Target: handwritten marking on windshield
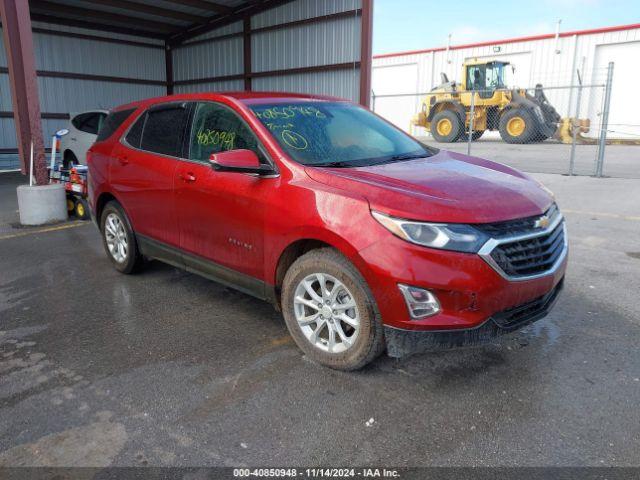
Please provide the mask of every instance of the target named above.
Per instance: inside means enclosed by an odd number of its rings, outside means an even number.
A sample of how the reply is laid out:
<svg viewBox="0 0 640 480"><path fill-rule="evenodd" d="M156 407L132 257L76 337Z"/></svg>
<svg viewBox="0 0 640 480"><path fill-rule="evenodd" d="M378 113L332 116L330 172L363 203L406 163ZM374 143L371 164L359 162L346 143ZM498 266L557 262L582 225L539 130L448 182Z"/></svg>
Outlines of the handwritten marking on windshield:
<svg viewBox="0 0 640 480"><path fill-rule="evenodd" d="M303 136L296 132L289 130L283 130L281 134L282 140L290 147L297 150L306 150L308 147L308 142Z"/></svg>
<svg viewBox="0 0 640 480"><path fill-rule="evenodd" d="M261 111L255 111L256 116L260 119L274 120L281 119L290 119L299 116L308 117L312 117L323 119L327 116L316 107L298 106L292 105L294 106L276 107L272 107Z"/></svg>
<svg viewBox="0 0 640 480"><path fill-rule="evenodd" d="M295 126L291 123L283 124L281 125L270 122L269 122L265 124L270 130L287 129L291 129Z"/></svg>

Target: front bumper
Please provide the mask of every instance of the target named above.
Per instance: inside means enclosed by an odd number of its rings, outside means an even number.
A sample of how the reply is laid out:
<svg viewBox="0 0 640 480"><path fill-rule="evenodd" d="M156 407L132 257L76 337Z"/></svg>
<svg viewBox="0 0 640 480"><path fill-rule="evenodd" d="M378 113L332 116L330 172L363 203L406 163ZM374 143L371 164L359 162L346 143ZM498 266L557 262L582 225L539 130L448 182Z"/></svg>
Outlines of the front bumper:
<svg viewBox="0 0 640 480"><path fill-rule="evenodd" d="M546 316L556 301L563 287L564 278L547 294L525 303L496 313L479 326L472 328L453 330L443 330L421 331L400 329L385 325L385 337L388 356L398 358L413 354L436 350L480 344L489 342L499 336L516 331Z"/></svg>
<svg viewBox="0 0 640 480"><path fill-rule="evenodd" d="M551 272L533 278L514 281L503 277L479 255L426 248L411 244L389 234L382 235L379 241L360 251L365 278L372 291L384 325L402 330L429 331L435 332L445 330L472 330L478 328L496 314L527 303L546 295L558 285L564 276L568 258L566 253ZM410 318L406 303L397 285L402 284L428 289L437 297L442 309L438 314L418 320Z"/></svg>

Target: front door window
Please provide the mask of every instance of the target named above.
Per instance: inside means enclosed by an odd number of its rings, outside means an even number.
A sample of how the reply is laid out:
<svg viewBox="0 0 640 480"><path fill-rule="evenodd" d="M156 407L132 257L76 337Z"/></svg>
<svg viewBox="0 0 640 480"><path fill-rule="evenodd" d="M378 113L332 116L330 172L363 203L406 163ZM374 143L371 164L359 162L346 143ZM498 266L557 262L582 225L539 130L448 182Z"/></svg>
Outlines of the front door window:
<svg viewBox="0 0 640 480"><path fill-rule="evenodd" d="M214 103L199 103L196 108L191 132L190 145L190 159L207 163L212 154L233 150L244 149L250 150L256 153L262 163L267 164L266 158L255 135L244 121L234 112L230 108Z"/></svg>

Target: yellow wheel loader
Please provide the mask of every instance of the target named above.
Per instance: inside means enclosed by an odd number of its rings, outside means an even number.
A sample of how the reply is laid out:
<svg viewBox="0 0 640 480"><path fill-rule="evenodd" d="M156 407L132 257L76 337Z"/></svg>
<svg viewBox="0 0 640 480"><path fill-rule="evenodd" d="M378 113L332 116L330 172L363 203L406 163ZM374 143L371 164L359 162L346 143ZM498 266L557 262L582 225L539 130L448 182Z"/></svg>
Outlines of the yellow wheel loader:
<svg viewBox="0 0 640 480"><path fill-rule="evenodd" d="M450 82L443 72L441 84L424 97L419 114L411 120L413 124L427 128L438 142L455 142L468 136L473 95L473 126L472 141L480 138L486 130L498 130L503 140L509 143L525 143L540 142L553 136L556 132L561 119L554 107L549 103L540 85L536 86L534 95L530 95L525 89L509 89L505 84L505 75L509 62L475 60L464 62L461 83Z"/></svg>

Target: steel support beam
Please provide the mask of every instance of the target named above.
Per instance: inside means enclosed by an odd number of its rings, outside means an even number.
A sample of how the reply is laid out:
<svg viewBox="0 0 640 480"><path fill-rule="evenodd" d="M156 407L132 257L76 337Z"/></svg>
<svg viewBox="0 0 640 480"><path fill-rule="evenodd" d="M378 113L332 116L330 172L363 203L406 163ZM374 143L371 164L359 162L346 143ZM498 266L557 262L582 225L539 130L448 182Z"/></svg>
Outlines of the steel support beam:
<svg viewBox="0 0 640 480"><path fill-rule="evenodd" d="M243 52L244 74L244 91L252 91L252 81L251 77L252 69L252 56L251 33L251 17L246 16L243 20Z"/></svg>
<svg viewBox="0 0 640 480"><path fill-rule="evenodd" d="M23 174L34 174L37 185L43 185L48 183L41 122L41 115L34 55L31 21L28 1L0 0L0 17L2 21L4 43L7 55L13 108L17 138L18 150L21 161L21 169ZM30 158L30 151L32 142L34 147L34 172L29 172Z"/></svg>
<svg viewBox="0 0 640 480"><path fill-rule="evenodd" d="M174 91L174 86L173 63L173 54L171 46L165 41L165 69L166 91L166 95L173 95Z"/></svg>
<svg viewBox="0 0 640 480"><path fill-rule="evenodd" d="M361 46L360 69L360 91L359 100L362 105L366 107L370 106L372 82L372 49L373 27L373 0L362 0L361 31Z"/></svg>

